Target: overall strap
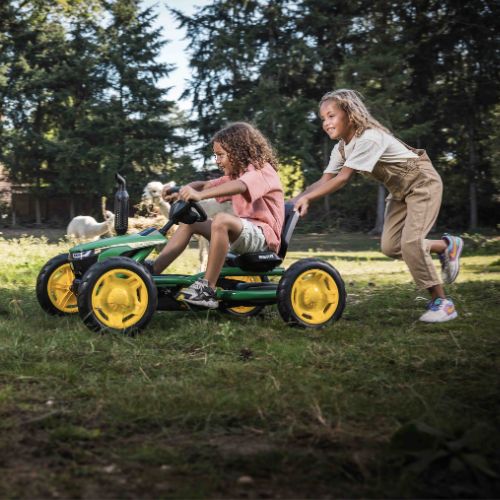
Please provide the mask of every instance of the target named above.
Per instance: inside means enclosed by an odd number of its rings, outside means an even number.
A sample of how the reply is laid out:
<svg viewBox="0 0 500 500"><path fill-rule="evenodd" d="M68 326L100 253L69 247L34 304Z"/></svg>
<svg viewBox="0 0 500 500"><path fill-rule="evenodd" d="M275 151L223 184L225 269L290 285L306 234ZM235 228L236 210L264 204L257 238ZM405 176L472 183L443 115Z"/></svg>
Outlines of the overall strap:
<svg viewBox="0 0 500 500"><path fill-rule="evenodd" d="M344 141L341 139L338 144L338 149L341 156L344 162L346 161L344 146Z"/></svg>

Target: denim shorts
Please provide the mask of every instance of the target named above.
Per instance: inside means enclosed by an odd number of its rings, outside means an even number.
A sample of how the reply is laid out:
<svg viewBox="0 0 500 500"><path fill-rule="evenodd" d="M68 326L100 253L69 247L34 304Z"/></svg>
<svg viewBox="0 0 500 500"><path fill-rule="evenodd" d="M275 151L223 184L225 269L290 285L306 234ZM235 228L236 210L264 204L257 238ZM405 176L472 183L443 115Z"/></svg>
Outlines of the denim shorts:
<svg viewBox="0 0 500 500"><path fill-rule="evenodd" d="M239 236L230 246L230 251L239 254L264 251L268 250L268 246L261 228L245 219L241 219L243 228Z"/></svg>

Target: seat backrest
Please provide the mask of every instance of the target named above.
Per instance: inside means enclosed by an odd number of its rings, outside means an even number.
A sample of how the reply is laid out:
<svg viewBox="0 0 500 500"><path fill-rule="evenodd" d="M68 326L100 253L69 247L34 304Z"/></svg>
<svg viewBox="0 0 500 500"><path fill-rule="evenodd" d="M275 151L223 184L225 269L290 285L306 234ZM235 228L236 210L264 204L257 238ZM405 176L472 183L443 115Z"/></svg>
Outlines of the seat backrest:
<svg viewBox="0 0 500 500"><path fill-rule="evenodd" d="M283 259L285 258L289 244L292 235L299 218L299 213L294 210L294 203L285 203L285 218L282 231L281 238L281 244L278 252L278 256Z"/></svg>

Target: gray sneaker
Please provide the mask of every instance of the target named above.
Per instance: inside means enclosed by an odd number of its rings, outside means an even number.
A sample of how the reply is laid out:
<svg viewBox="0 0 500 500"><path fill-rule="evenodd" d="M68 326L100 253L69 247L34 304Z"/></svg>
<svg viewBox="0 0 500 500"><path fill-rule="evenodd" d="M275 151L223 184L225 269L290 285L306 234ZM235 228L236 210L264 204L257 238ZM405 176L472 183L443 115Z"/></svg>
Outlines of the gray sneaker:
<svg viewBox="0 0 500 500"><path fill-rule="evenodd" d="M460 266L460 258L463 248L463 240L459 237L446 234L442 238L448 245L445 251L438 255L441 263L442 271L441 273L444 284L450 284L454 282L459 274Z"/></svg>
<svg viewBox="0 0 500 500"><path fill-rule="evenodd" d="M218 308L219 303L216 298L215 290L210 287L207 280L203 279L199 279L188 287L183 289L177 294L176 299L187 303L193 305L214 309Z"/></svg>

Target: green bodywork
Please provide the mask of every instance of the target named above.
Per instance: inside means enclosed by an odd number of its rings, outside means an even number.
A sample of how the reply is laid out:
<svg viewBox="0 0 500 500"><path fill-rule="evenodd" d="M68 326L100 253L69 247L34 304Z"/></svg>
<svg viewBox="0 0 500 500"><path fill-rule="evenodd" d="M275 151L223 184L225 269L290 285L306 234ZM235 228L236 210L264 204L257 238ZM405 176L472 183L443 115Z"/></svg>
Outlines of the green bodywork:
<svg viewBox="0 0 500 500"><path fill-rule="evenodd" d="M219 300L232 301L250 301L253 299L262 299L271 300L276 298L277 290L260 290L256 289L252 290L226 290L217 288L217 297ZM186 287L192 284L198 279L203 277L204 273L198 273L194 275L183 275L175 274L157 275L153 277L155 283L158 288L163 287L175 287L179 286ZM236 267L224 267L221 271L220 276L221 278L233 276L282 276L286 269L279 267L267 272L254 272L246 271Z"/></svg>
<svg viewBox="0 0 500 500"><path fill-rule="evenodd" d="M156 230L144 236L139 233L114 237L78 245L73 247L69 250L70 254L84 253L90 251L97 255L97 261L101 262L112 257L125 255L139 263L143 262L154 249L165 245L168 239ZM276 299L277 289L269 289L269 283L266 290L231 290L217 289L217 299L234 302L247 302L253 299L268 300ZM154 283L159 288L183 287L188 286L203 276L203 272L192 275L166 274L153 276ZM237 267L224 267L221 271L220 277L241 276L282 276L285 270L281 267L277 267L270 271L262 272L245 271Z"/></svg>
<svg viewBox="0 0 500 500"><path fill-rule="evenodd" d="M142 262L153 250L156 246L163 246L167 243L167 239L158 231L156 230L147 235L142 235L139 233L114 237L78 245L70 249L71 254L80 252L84 252L92 250L99 255L98 262L101 262L110 257L120 256L126 254L135 253L130 257L137 262Z"/></svg>

